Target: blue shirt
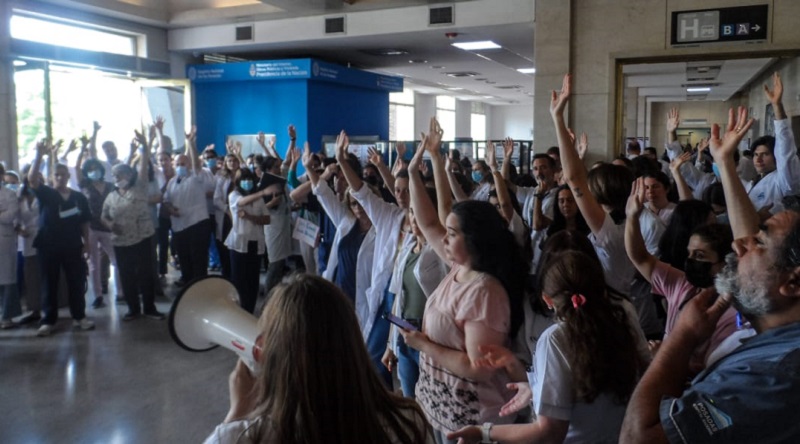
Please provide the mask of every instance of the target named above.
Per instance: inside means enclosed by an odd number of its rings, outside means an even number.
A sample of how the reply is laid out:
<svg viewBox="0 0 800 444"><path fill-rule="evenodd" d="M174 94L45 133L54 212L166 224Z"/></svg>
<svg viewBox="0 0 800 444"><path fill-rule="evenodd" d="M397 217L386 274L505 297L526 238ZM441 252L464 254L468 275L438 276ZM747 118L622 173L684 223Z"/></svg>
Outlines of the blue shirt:
<svg viewBox="0 0 800 444"><path fill-rule="evenodd" d="M338 251L338 264L335 275L334 283L341 288L354 304L356 296L356 275L358 255L361 245L366 237L367 231L362 231L359 226L359 222L356 222L350 232L340 241Z"/></svg>
<svg viewBox="0 0 800 444"><path fill-rule="evenodd" d="M670 443L800 443L800 422L797 417L800 410L800 321L789 325L769 330L744 341L743 345L698 375L680 398L664 398L661 403L660 413L661 423Z"/></svg>

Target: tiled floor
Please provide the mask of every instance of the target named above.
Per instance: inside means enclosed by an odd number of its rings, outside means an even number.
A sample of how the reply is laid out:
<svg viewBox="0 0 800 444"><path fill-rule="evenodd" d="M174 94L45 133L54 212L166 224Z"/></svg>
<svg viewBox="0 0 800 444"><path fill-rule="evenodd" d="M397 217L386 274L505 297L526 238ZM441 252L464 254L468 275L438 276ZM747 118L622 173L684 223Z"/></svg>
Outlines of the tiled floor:
<svg viewBox="0 0 800 444"><path fill-rule="evenodd" d="M220 348L204 353L192 353L179 348L170 337L166 322L142 318L129 322L120 320L126 309L124 304L111 304L101 309L86 308L87 316L97 323L96 329L88 332L72 330L68 310L63 309L54 335L44 338L35 337L37 324L0 332L0 442L5 444L30 443L197 443L202 441L224 417L228 406L227 378L236 361L236 355ZM159 310L168 313L176 289L167 285L168 297L157 300Z"/></svg>

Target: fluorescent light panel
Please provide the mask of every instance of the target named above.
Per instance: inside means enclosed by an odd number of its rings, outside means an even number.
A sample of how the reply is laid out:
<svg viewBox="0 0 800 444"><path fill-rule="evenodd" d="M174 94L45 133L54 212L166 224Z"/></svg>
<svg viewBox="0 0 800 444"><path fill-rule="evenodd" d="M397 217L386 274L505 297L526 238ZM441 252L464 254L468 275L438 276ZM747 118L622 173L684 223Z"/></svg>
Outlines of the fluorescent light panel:
<svg viewBox="0 0 800 444"><path fill-rule="evenodd" d="M535 74L536 70L535 68L521 68L516 70L519 72L525 74Z"/></svg>
<svg viewBox="0 0 800 444"><path fill-rule="evenodd" d="M686 89L686 92L710 92L712 88L708 87L690 87Z"/></svg>
<svg viewBox="0 0 800 444"><path fill-rule="evenodd" d="M466 42L454 43L451 45L460 49L471 51L485 50L492 49L497 49L501 48L501 46L491 41L475 41L471 42Z"/></svg>

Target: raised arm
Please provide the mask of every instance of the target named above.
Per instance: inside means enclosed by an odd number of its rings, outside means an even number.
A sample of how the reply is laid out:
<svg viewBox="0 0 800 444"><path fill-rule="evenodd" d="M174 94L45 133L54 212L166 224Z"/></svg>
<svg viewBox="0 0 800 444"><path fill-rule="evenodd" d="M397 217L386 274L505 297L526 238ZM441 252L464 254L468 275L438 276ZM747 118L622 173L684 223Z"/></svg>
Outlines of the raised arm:
<svg viewBox="0 0 800 444"><path fill-rule="evenodd" d="M349 145L349 139L345 131L343 129L337 137L336 144L336 158L342 172L348 184L353 191L359 191L363 185L363 181L362 180L348 162L348 156L347 149Z"/></svg>
<svg viewBox="0 0 800 444"><path fill-rule="evenodd" d="M40 180L40 170L42 159L48 152L48 148L46 143L46 139L42 139L36 143L36 154L32 165L28 173L28 178L29 186L34 189L37 189L41 183Z"/></svg>
<svg viewBox="0 0 800 444"><path fill-rule="evenodd" d="M456 178L455 173L450 170L450 168L446 168L446 176L449 187L456 202L459 202L467 200L470 198L464 191L461 187ZM438 183L437 188L438 190Z"/></svg>
<svg viewBox="0 0 800 444"><path fill-rule="evenodd" d="M97 137L98 133L101 128L101 126L98 121L93 121L93 130L92 135L89 140L89 152L90 158L96 159L98 158L96 145L97 143Z"/></svg>
<svg viewBox="0 0 800 444"><path fill-rule="evenodd" d="M514 210L508 188L507 188L505 179L502 176L496 169L492 169L492 173L495 181L495 190L497 194L498 201L501 211L501 213L505 220L510 223L514 214Z"/></svg>
<svg viewBox="0 0 800 444"><path fill-rule="evenodd" d="M514 142L512 138L508 137L503 141L504 159L503 163L501 167L501 174L504 179L508 181L508 187L511 192L516 193L516 185L510 182L510 167L511 165L510 160L513 154Z"/></svg>
<svg viewBox="0 0 800 444"><path fill-rule="evenodd" d="M138 172L138 179L139 183L144 184L148 182L148 166L150 162L150 151L152 146L152 142L156 136L155 128L152 125L148 130L149 139L141 132L135 130L135 136L138 143L144 147L143 151L139 159ZM131 155L131 162L133 158Z"/></svg>
<svg viewBox="0 0 800 444"><path fill-rule="evenodd" d="M637 178L634 183L626 207L626 213L627 219L625 227L624 239L626 251L632 263L643 277L650 283L653 271L658 261L656 257L650 254L647 249L642 235L639 220L644 208L645 193L644 178Z"/></svg>
<svg viewBox="0 0 800 444"><path fill-rule="evenodd" d="M776 71L773 76L773 89L764 84L765 95L772 105L775 113L775 142L774 157L781 189L784 193L794 194L800 190L800 159L797 154L797 149L790 123L787 118L782 101L783 86L780 76Z"/></svg>
<svg viewBox="0 0 800 444"><path fill-rule="evenodd" d="M431 119L428 138L426 144L423 136L423 141L420 145L419 150L428 150L431 158L438 206L438 215L441 226L445 226L447 217L450 213L452 208L452 196L449 188L446 182L448 182L448 175L445 162L440 155L440 148L443 135L443 130L435 117Z"/></svg>
<svg viewBox="0 0 800 444"><path fill-rule="evenodd" d="M585 168L575 149L564 119L564 111L571 95L571 75L567 74L564 78L560 93L553 91L551 97L550 112L556 129L563 174L564 179L572 191L578 207L592 232L595 234L599 233L607 216L601 205L596 200L588 188L587 173Z"/></svg>
<svg viewBox="0 0 800 444"><path fill-rule="evenodd" d="M748 196L742 183L737 174L733 156L734 151L738 149L738 144L755 120L748 118L747 108L739 106L738 113L735 113L732 107L729 111L727 127L724 136L720 136L720 127L716 123L712 127L712 133L709 142L711 153L718 167L726 201L727 209L734 239L755 235L758 231L760 220L759 216Z"/></svg>
<svg viewBox="0 0 800 444"><path fill-rule="evenodd" d="M368 148L368 161L375 166L378 170L386 186L390 191L394 192L395 177L392 172L384 162L382 157L380 153L373 147Z"/></svg>
<svg viewBox="0 0 800 444"><path fill-rule="evenodd" d="M695 199L691 189L687 183L680 170L681 165L685 163L691 159L691 153L686 152L680 155L670 162L670 170L672 173L679 196L680 201L691 200Z"/></svg>
<svg viewBox="0 0 800 444"><path fill-rule="evenodd" d="M190 160L190 164L194 173L198 173L202 168L202 164L199 157L196 146L197 130L196 126L192 125L190 132L186 134L186 154Z"/></svg>
<svg viewBox="0 0 800 444"><path fill-rule="evenodd" d="M444 226L439 220L437 216L437 212L425 190L425 187L419 172L419 168L423 157L424 147L428 143L427 136L423 136L421 145L417 150L408 167L409 179L409 189L411 205L417 224L428 242L443 261L448 261L443 242L444 237L446 233Z"/></svg>

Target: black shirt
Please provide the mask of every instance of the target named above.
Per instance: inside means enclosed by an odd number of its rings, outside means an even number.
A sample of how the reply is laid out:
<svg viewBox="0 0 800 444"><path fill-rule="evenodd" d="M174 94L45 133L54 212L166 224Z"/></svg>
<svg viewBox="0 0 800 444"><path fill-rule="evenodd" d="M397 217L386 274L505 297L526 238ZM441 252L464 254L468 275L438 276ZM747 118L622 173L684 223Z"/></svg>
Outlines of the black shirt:
<svg viewBox="0 0 800 444"><path fill-rule="evenodd" d="M45 185L41 185L33 190L40 203L40 214L38 234L32 245L38 249L55 250L81 248L83 244L82 239L82 226L90 221L91 215L87 199L84 195L72 189L66 201L58 191Z"/></svg>

